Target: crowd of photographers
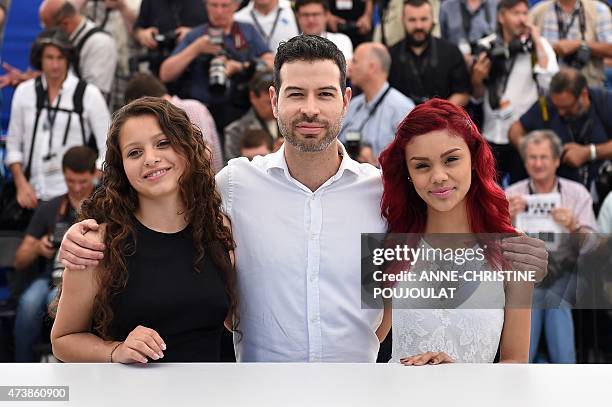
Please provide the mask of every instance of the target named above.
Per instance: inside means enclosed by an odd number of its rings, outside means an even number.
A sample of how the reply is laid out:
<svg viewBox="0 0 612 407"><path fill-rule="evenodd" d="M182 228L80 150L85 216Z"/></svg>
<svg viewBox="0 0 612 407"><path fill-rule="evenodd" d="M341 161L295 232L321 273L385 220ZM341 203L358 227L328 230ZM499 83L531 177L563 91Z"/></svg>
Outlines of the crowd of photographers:
<svg viewBox="0 0 612 407"><path fill-rule="evenodd" d="M82 199L89 194L100 171L111 113L126 103L143 96L163 97L185 110L193 122L202 128L216 172L232 158L261 156L277 150L283 141L269 101L274 55L279 43L301 33L323 36L334 42L347 58L348 78L355 91L339 136L352 158L378 166L377 158L394 137L396 127L414 106L434 97L444 98L467 109L494 150L498 163L499 183L508 188L512 216L526 209L524 195L559 191L565 211L554 219L569 232L611 231L612 195L605 199L612 186L612 93L609 89L612 57L612 22L609 3L595 0L543 0L536 3L523 0L265 0L43 0L39 12L44 29L32 46L29 70L22 71L4 62L0 85L17 87L12 100L4 163L9 170L3 180L0 228L26 232L14 258L14 268L31 271L19 286L15 328L16 360L34 361L33 348L43 328L43 311L53 292L52 279L58 235L72 221ZM548 343L552 361L575 361L574 343L566 341L558 346ZM572 315L565 313L551 324L564 329L548 333L550 337L573 337ZM5 23L11 1L0 1L0 23ZM546 136L533 137L533 132L545 130Z"/></svg>

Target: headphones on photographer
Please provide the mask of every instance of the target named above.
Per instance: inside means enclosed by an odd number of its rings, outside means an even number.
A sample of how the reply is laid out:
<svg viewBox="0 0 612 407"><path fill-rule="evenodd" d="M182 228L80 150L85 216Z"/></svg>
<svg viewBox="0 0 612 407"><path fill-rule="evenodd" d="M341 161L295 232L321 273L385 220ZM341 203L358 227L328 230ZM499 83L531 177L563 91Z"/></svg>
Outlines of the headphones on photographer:
<svg viewBox="0 0 612 407"><path fill-rule="evenodd" d="M52 45L58 48L68 61L68 65L72 65L74 61L74 48L67 34L66 34L58 28L49 28L40 33L32 45L30 52L30 62L31 66L38 70L42 70L42 55L45 47Z"/></svg>

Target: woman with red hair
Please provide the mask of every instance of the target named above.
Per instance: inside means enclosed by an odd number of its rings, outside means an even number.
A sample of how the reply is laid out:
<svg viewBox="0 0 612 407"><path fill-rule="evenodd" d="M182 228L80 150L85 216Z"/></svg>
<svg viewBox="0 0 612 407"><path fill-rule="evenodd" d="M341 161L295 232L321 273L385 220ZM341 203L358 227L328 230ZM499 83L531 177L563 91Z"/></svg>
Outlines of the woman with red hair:
<svg viewBox="0 0 612 407"><path fill-rule="evenodd" d="M427 235L431 234L516 233L511 223L505 194L497 184L495 161L489 146L465 111L445 100L433 99L412 110L399 126L394 140L379 157L383 174L384 191L381 206L383 215L387 220L390 233L411 233ZM508 308L508 285L499 283L502 302L499 309L392 309L393 346L392 361L399 361L406 365L434 364L448 362L493 362L501 339L500 362L527 362L529 349L530 309Z"/></svg>

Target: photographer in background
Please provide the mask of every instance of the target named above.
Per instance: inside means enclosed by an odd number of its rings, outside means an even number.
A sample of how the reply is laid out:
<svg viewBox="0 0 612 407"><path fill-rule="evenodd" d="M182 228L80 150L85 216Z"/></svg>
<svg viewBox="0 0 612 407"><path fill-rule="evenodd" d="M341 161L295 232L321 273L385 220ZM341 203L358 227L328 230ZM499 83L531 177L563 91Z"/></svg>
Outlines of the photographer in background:
<svg viewBox="0 0 612 407"><path fill-rule="evenodd" d="M331 0L329 3L330 9L330 13L327 20L327 25L331 32L339 32L345 34L351 39L352 43L355 48L362 43L371 41L372 37L372 27L374 7L374 0Z"/></svg>
<svg viewBox="0 0 612 407"><path fill-rule="evenodd" d="M587 78L589 86L601 87L604 83L604 58L612 58L612 20L609 7L603 2L591 0L546 0L537 4L531 11L530 16L533 22L539 29L543 37L551 43L556 53L564 65L580 70Z"/></svg>
<svg viewBox="0 0 612 407"><path fill-rule="evenodd" d="M605 161L612 159L612 92L604 89L588 87L586 78L581 72L571 68L564 68L552 77L549 90L550 94L545 104L537 102L511 126L508 136L512 144L519 148L521 141L527 133L534 130L552 129L562 140L564 149L561 159L558 175L581 183L591 192L596 205L602 201L607 191L602 191L600 196L595 191L594 184Z"/></svg>
<svg viewBox="0 0 612 407"><path fill-rule="evenodd" d="M213 116L220 135L225 126L242 115L249 107L247 83L256 69L259 61L272 68L273 56L257 29L249 24L234 21L233 16L239 3L238 0L206 0L206 8L210 22L194 28L177 47L171 56L163 62L160 71L160 79L165 82L179 81L179 97L196 99L207 105Z"/></svg>
<svg viewBox="0 0 612 407"><path fill-rule="evenodd" d="M539 97L544 98L544 90L548 88L551 78L559 70L554 52L549 43L540 36L538 29L528 22L528 0L499 0L497 17L499 33L489 37L489 41L480 40L474 50L476 59L472 72L473 97L483 105L483 119L482 133L489 143L496 156L500 180L509 175L509 184L518 181L524 173L518 153L508 141L508 131L513 122L526 112Z"/></svg>
<svg viewBox="0 0 612 407"><path fill-rule="evenodd" d="M169 56L177 44L183 40L193 27L206 23L208 20L203 0L142 0L139 13L134 27L133 34L139 44L148 50L147 58L151 72L158 76L160 66L164 59Z"/></svg>
<svg viewBox="0 0 612 407"><path fill-rule="evenodd" d="M26 231L24 239L17 250L15 258L15 268L18 272L26 269L33 265L37 266L40 271L37 277L32 281L19 298L16 314L15 327L15 358L17 362L34 362L33 346L40 337L43 320L47 306L55 296L55 290L52 281L60 278L63 267L56 258L56 253L65 232L74 222L82 201L90 195L94 187L97 154L87 146L75 146L66 151L62 159L62 169L68 189L67 193L43 203L36 210Z"/></svg>
<svg viewBox="0 0 612 407"><path fill-rule="evenodd" d="M446 0L441 3L440 10L439 21L441 37L457 45L468 62L468 66L471 66L473 62L472 57L474 44L480 39L493 33L496 31L496 17L498 0Z"/></svg>

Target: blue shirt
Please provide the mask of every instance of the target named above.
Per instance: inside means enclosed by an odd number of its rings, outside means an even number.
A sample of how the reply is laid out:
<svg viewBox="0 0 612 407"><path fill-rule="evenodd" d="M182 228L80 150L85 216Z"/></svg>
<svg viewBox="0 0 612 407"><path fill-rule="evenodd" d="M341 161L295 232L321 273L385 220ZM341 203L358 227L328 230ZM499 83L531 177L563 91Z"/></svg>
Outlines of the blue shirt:
<svg viewBox="0 0 612 407"><path fill-rule="evenodd" d="M542 118L539 102L535 102L532 106L519 120L524 129L528 132L535 130L548 129L554 131L564 144L571 142L576 142L580 144L600 144L609 141L612 137L610 130L612 123L612 92L601 89L589 88L590 107L587 113L573 125L561 117L549 98L547 98L547 102L550 119L547 123ZM578 169L561 164L558 171L559 176L567 178L584 183L580 178ZM588 164L589 168L589 181L586 186L589 186L601 161ZM587 120L591 120L591 131L586 131L583 138L580 132Z"/></svg>
<svg viewBox="0 0 612 407"><path fill-rule="evenodd" d="M439 21L441 32L441 37L457 45L463 40L471 43L478 40L484 36L494 33L496 29L497 11L497 0L483 0L480 6L474 12L467 7L466 0L446 0L441 3L439 17ZM463 22L464 15L462 11L463 6L466 10L471 22ZM469 27L469 33L466 33L465 27Z"/></svg>
<svg viewBox="0 0 612 407"><path fill-rule="evenodd" d="M208 88L209 78L209 67L212 56L207 54L202 54L193 60L189 67L183 74L180 79L182 93L183 97L195 99L207 104L212 103L223 103L229 100L229 96L236 86L236 81L230 81L230 85L224 95L215 95L210 93ZM248 61L260 56L265 53L270 52L263 39L255 27L247 23L235 22L242 34L240 41L245 43L236 47L234 30L228 34L224 34L224 49L228 58L242 62ZM175 49L172 55L175 55L181 52L201 36L207 34L209 28L209 24L203 24L192 29Z"/></svg>
<svg viewBox="0 0 612 407"><path fill-rule="evenodd" d="M398 125L411 110L414 106L413 101L397 90L389 87L389 85L386 81L385 84L374 98L366 104L365 95L361 94L351 100L345 120L339 136L340 141L345 142L347 131L361 131L362 142L365 142L371 145L374 153L377 156L390 144L394 137ZM373 115L367 119L371 111L384 94L384 96ZM389 90L385 95L388 88Z"/></svg>

